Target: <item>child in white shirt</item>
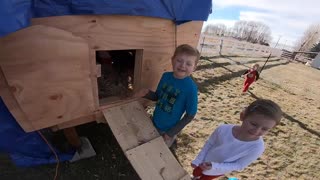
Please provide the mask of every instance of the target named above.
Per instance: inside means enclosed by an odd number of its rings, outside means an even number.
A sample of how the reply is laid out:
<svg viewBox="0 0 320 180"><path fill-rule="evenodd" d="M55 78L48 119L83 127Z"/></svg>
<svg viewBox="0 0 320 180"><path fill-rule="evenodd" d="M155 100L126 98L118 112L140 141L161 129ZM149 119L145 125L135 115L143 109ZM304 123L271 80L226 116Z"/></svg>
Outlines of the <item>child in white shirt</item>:
<svg viewBox="0 0 320 180"><path fill-rule="evenodd" d="M194 169L193 173L194 179L209 180L223 175L230 172L242 170L261 156L264 150L264 142L262 138L266 133L280 122L282 115L281 108L271 100L259 99L250 104L240 115L241 125L220 125L212 134L196 158L191 165Z"/></svg>

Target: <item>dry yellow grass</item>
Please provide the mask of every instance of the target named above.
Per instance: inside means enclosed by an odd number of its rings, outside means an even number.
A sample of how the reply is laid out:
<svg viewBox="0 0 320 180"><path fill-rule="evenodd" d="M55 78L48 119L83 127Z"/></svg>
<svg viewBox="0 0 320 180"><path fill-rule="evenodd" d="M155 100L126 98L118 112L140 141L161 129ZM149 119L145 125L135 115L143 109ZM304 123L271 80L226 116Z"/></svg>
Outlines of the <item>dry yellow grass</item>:
<svg viewBox="0 0 320 180"><path fill-rule="evenodd" d="M257 98L267 98L279 103L285 113L282 123L265 136L266 150L261 158L260 158L242 172L235 172L226 176L233 176L242 179L318 179L320 176L320 168L319 161L320 153L319 149L320 145L320 71L300 64L287 63L285 60L273 59L267 64L266 68L261 75L261 79L251 86L251 94L240 96L243 80L239 77L245 68L245 65L256 62L262 65L265 58L240 58L233 57L229 58L222 58L210 59L210 61L202 60L198 67L198 69L193 75L199 85L199 98L198 113L196 119L187 126L178 137L178 146L176 150L177 157L186 170L191 173L190 163L200 150L208 137L218 125L224 123L235 124L239 123L239 112L246 106Z"/></svg>

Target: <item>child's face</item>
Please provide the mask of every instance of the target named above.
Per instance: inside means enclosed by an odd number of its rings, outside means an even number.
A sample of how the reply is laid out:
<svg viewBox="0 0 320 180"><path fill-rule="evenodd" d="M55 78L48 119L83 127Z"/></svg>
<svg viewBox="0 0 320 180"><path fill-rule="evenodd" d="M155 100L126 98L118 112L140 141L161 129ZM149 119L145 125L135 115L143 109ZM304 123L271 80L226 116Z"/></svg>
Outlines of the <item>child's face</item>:
<svg viewBox="0 0 320 180"><path fill-rule="evenodd" d="M263 115L257 114L253 114L249 116L242 120L241 130L242 136L246 138L248 140L254 140L259 138L259 137L264 135L271 129L276 125L276 121L270 118Z"/></svg>
<svg viewBox="0 0 320 180"><path fill-rule="evenodd" d="M254 68L252 69L256 70L260 67L257 65L256 65L252 67Z"/></svg>
<svg viewBox="0 0 320 180"><path fill-rule="evenodd" d="M186 77L191 75L191 73L195 70L196 64L196 56L192 56L185 54L179 54L172 59L172 64L173 68L174 76L179 79L182 79Z"/></svg>

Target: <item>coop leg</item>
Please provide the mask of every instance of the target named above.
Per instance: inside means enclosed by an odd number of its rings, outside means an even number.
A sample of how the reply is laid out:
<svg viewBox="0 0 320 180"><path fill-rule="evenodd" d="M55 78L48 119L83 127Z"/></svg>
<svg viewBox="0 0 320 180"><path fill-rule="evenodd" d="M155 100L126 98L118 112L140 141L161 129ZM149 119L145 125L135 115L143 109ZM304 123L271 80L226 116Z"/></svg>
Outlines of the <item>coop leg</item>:
<svg viewBox="0 0 320 180"><path fill-rule="evenodd" d="M73 162L74 162L79 160L95 156L96 154L96 153L91 144L89 140L85 137L79 137L74 127L70 128L67 128L63 130L64 132L64 134L70 144L77 150L71 160L68 161Z"/></svg>
<svg viewBox="0 0 320 180"><path fill-rule="evenodd" d="M69 128L67 128L63 130L64 134L66 138L70 144L72 146L77 149L79 149L81 146L81 141L77 133L75 128L73 127Z"/></svg>

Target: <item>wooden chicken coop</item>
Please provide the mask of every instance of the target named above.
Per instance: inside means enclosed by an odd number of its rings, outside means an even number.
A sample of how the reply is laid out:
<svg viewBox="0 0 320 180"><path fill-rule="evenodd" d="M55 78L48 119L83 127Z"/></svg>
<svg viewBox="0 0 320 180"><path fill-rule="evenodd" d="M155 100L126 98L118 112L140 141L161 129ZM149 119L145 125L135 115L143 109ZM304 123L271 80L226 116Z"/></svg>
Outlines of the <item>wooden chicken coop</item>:
<svg viewBox="0 0 320 180"><path fill-rule="evenodd" d="M196 47L202 27L202 21L191 21L178 26L171 20L157 18L137 16L109 15L87 15L85 16L61 16L32 19L32 25L28 27L8 35L0 39L0 94L7 107L20 125L26 132L36 131L44 128L63 129L94 121L108 123L125 154L142 179L190 179L190 177L173 156L165 144L162 138L153 126L143 107L137 102L129 98L134 91L141 88L149 88L154 90L163 72L171 70L171 57L177 45L186 43Z"/></svg>
<svg viewBox="0 0 320 180"><path fill-rule="evenodd" d="M187 43L193 46L197 45L202 26L202 21L193 21L176 26L171 20L140 16L88 15L86 16L61 16L32 19L32 25L0 39L1 94L2 98L17 121L24 130L28 132L50 127L57 129L61 129L74 126L93 121L99 121L103 120L101 109L113 103L121 103L121 99L127 99L133 91L142 87L155 89L162 73L171 69L171 57L177 45Z"/></svg>
<svg viewBox="0 0 320 180"><path fill-rule="evenodd" d="M18 123L25 132L31 132L47 128L55 130L63 129L67 137L77 137L74 126L91 122L99 122L108 123L122 150L137 172L141 179L178 180L191 178L174 157L153 125L143 106L135 99L131 98L132 94L140 88L148 88L154 90L163 72L171 70L171 58L176 47L181 44L188 44L197 47L203 21L207 19L211 9L212 0L204 0L200 2L192 0L182 1L126 1L98 0L88 1L42 1L34 0L21 3L6 1L0 3L1 13L5 16L0 16L1 23L8 26L0 26L0 98Z"/></svg>

